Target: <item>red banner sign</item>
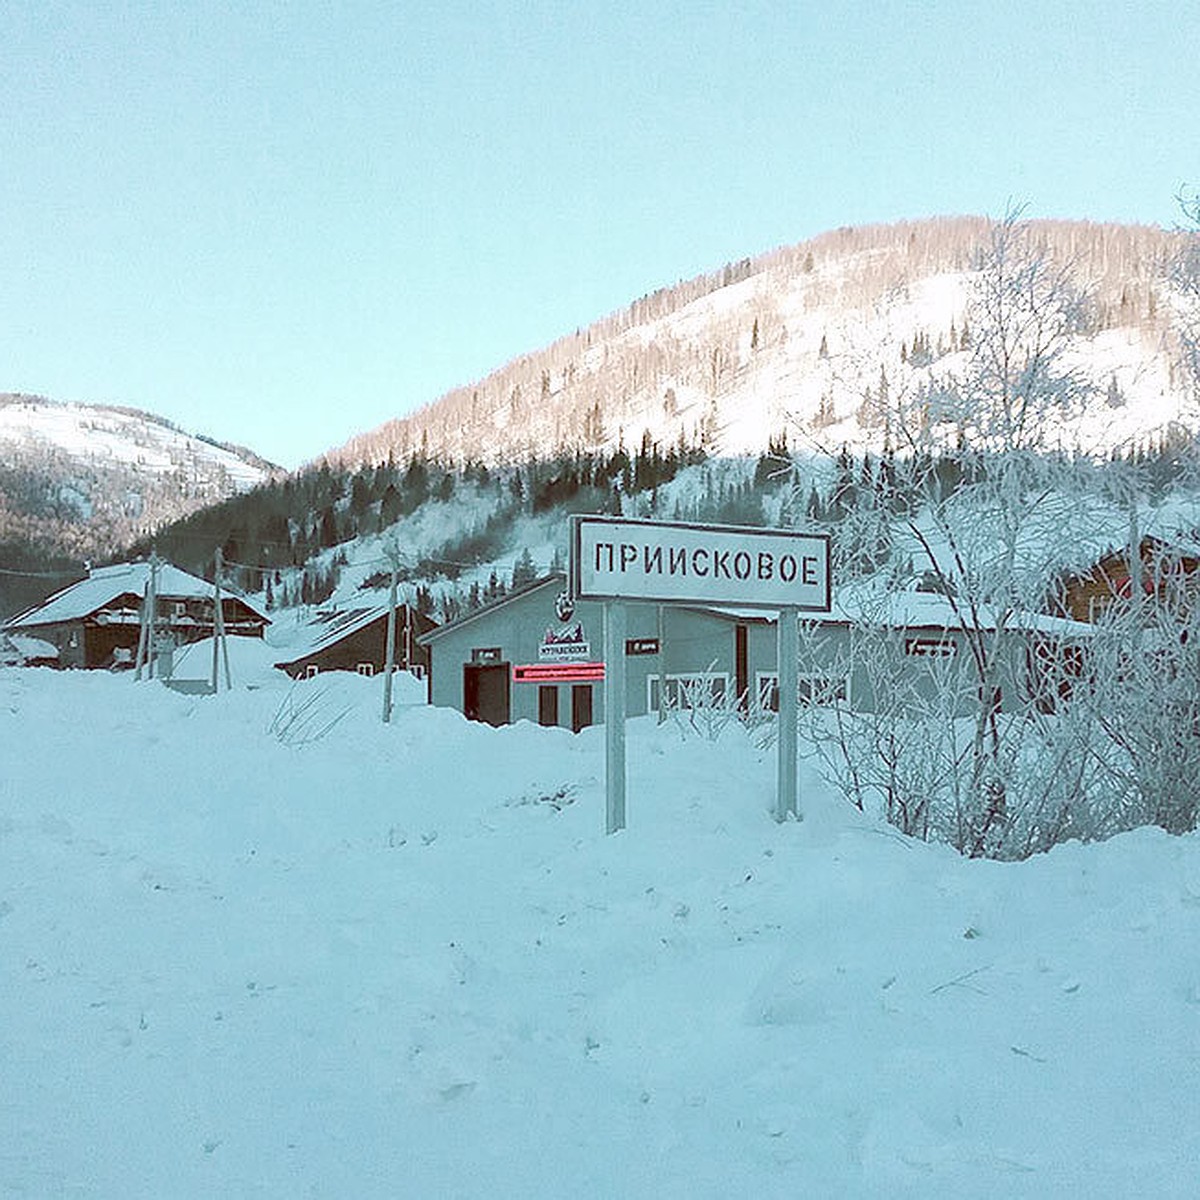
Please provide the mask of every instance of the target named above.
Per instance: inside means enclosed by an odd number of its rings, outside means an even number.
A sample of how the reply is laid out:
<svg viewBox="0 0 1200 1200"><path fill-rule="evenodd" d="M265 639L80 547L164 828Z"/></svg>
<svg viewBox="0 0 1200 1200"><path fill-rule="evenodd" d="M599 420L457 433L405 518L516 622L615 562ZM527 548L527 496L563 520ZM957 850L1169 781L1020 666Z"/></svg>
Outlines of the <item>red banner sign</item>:
<svg viewBox="0 0 1200 1200"><path fill-rule="evenodd" d="M514 665L511 670L513 683L567 683L601 681L605 678L605 664L601 662L543 662L534 664Z"/></svg>

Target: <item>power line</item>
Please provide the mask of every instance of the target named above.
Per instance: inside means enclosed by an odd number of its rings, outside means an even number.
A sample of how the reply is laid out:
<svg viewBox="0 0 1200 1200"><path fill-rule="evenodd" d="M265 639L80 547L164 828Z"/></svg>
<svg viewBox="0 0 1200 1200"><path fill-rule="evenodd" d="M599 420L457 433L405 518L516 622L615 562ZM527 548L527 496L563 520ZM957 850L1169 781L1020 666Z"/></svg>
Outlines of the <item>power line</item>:
<svg viewBox="0 0 1200 1200"><path fill-rule="evenodd" d="M0 575L27 578L42 578L46 579L73 578L86 574L86 570L82 567L74 571L40 572L22 571L0 568Z"/></svg>

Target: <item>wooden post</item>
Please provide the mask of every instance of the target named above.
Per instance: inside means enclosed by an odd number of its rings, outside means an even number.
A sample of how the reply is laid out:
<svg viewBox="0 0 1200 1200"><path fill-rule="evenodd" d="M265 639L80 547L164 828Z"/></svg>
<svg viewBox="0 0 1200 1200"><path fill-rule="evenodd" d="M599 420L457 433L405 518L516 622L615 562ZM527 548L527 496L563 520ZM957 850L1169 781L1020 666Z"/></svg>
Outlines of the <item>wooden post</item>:
<svg viewBox="0 0 1200 1200"><path fill-rule="evenodd" d="M778 769L776 819L782 821L799 816L797 798L798 657L799 649L798 621L799 613L795 607L786 607L780 611L778 629Z"/></svg>
<svg viewBox="0 0 1200 1200"><path fill-rule="evenodd" d="M143 592L139 626L139 635L135 665L135 682L140 681L142 677L143 668L147 660L147 648L149 644L149 608L150 584L148 577Z"/></svg>
<svg viewBox="0 0 1200 1200"><path fill-rule="evenodd" d="M152 550L150 561L150 573L148 607L149 611L148 656L148 678L152 679L156 677L157 641L157 585L158 563L156 551Z"/></svg>
<svg viewBox="0 0 1200 1200"><path fill-rule="evenodd" d="M626 682L625 659L626 611L623 601L610 601L605 604L605 730L606 752L606 833L611 834L624 829L626 822L626 765L625 756Z"/></svg>
<svg viewBox="0 0 1200 1200"><path fill-rule="evenodd" d="M215 573L218 584L218 604L214 614L214 638L219 641L224 667L226 690L232 690L231 674L228 653L228 645L223 610L223 606L220 602L219 582L223 569L223 553L219 547L216 552L215 567Z"/></svg>
<svg viewBox="0 0 1200 1200"><path fill-rule="evenodd" d="M398 572L398 564L393 556L391 568L388 605L382 721L390 724L392 712L393 675L395 663L396 615Z"/></svg>
<svg viewBox="0 0 1200 1200"><path fill-rule="evenodd" d="M1129 520L1129 575L1131 604L1135 613L1140 612L1143 590L1143 567L1140 551L1140 541L1136 492L1131 501Z"/></svg>
<svg viewBox="0 0 1200 1200"><path fill-rule="evenodd" d="M219 547L215 550L214 563L214 596L213 619L213 641L211 661L210 687L213 694L218 691L219 637L221 605L221 589L220 584L222 552Z"/></svg>

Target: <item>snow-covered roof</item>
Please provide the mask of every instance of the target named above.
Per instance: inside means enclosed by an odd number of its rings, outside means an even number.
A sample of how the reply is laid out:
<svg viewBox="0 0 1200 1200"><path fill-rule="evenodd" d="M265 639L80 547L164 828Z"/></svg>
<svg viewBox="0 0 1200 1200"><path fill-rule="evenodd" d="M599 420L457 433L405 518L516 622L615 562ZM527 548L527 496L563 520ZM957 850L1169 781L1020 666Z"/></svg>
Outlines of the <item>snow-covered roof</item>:
<svg viewBox="0 0 1200 1200"><path fill-rule="evenodd" d="M778 610L755 608L743 608L731 606L711 605L692 605L680 606L690 611L699 612L714 615L744 623L760 623L775 624L778 619Z"/></svg>
<svg viewBox="0 0 1200 1200"><path fill-rule="evenodd" d="M59 649L49 642L29 635L2 635L0 639L0 659L6 650L11 650L19 662L28 662L34 660L53 660L59 657Z"/></svg>
<svg viewBox="0 0 1200 1200"><path fill-rule="evenodd" d="M150 576L150 563L134 562L93 569L87 578L59 591L40 604L26 610L6 623L6 629L33 628L49 624L82 619L103 608L124 594L144 595ZM158 597L168 599L212 599L213 584L167 562L160 560L156 584ZM221 593L235 596L258 616L268 619L255 605L224 585Z"/></svg>
<svg viewBox="0 0 1200 1200"><path fill-rule="evenodd" d="M951 600L943 594L915 590L893 591L857 586L845 588L834 594L830 614L802 613L802 619L821 625L879 625L900 629L926 629L947 630L961 629L964 624L962 616L967 610L962 606L957 613ZM1007 615L1004 628L1059 636L1090 636L1094 631L1091 625L1041 613L1021 611ZM685 606L695 611L704 612L745 623L756 622L777 623L778 611L720 606ZM995 610L985 604L978 611L979 628L994 631L997 621Z"/></svg>
<svg viewBox="0 0 1200 1200"><path fill-rule="evenodd" d="M278 667L288 665L318 652L355 633L387 613L387 605L372 605L338 611L320 612L309 624L297 643L289 647L289 656L274 664Z"/></svg>
<svg viewBox="0 0 1200 1200"><path fill-rule="evenodd" d="M941 593L912 590L895 591L859 586L844 588L835 594L830 615L815 617L819 623L885 626L898 629L915 629L958 630L966 627L995 631L998 623L996 608L981 604L973 617L964 600L955 601ZM1035 612L1018 610L1007 614L1002 623L1006 629L1036 632L1059 637L1091 637L1095 631L1091 625L1066 618Z"/></svg>
<svg viewBox="0 0 1200 1200"><path fill-rule="evenodd" d="M376 621L387 616L387 604L376 605L318 612L296 641L287 647L287 656L274 663L276 668L285 668L338 643ZM399 602L396 607L398 623L398 636L402 626L405 604ZM417 611L412 609L414 626L418 619ZM420 618L422 624L429 625L428 619Z"/></svg>
<svg viewBox="0 0 1200 1200"><path fill-rule="evenodd" d="M968 611L961 605L957 614L951 600L943 594L913 590L891 591L868 585L853 585L836 591L828 614L802 613L803 619L826 625L882 625L898 629L924 629L951 630L964 628L961 613ZM1095 630L1089 624L1037 612L1019 611L1008 614L1003 624L1006 629L1040 633L1058 637L1091 637ZM565 585L565 576L551 575L522 591L513 594L420 636L418 640L424 645L472 621L488 616L502 606L553 583ZM742 622L777 623L778 611L715 605L681 605L688 609ZM986 604L978 610L979 629L995 630L997 622L995 610Z"/></svg>

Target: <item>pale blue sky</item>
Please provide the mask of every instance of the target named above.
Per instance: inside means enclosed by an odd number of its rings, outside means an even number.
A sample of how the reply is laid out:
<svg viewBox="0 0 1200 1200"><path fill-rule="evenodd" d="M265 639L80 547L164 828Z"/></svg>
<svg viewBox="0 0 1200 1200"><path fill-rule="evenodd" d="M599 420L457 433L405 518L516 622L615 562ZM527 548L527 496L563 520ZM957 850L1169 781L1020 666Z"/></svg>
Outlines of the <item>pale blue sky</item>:
<svg viewBox="0 0 1200 1200"><path fill-rule="evenodd" d="M36 392L58 399L138 405L291 466L675 280L840 226L963 212L999 215L1012 199L1037 215L1174 225L1179 187L1200 182L1200 5L1185 2L831 3L216 3L0 3L0 389Z"/></svg>

